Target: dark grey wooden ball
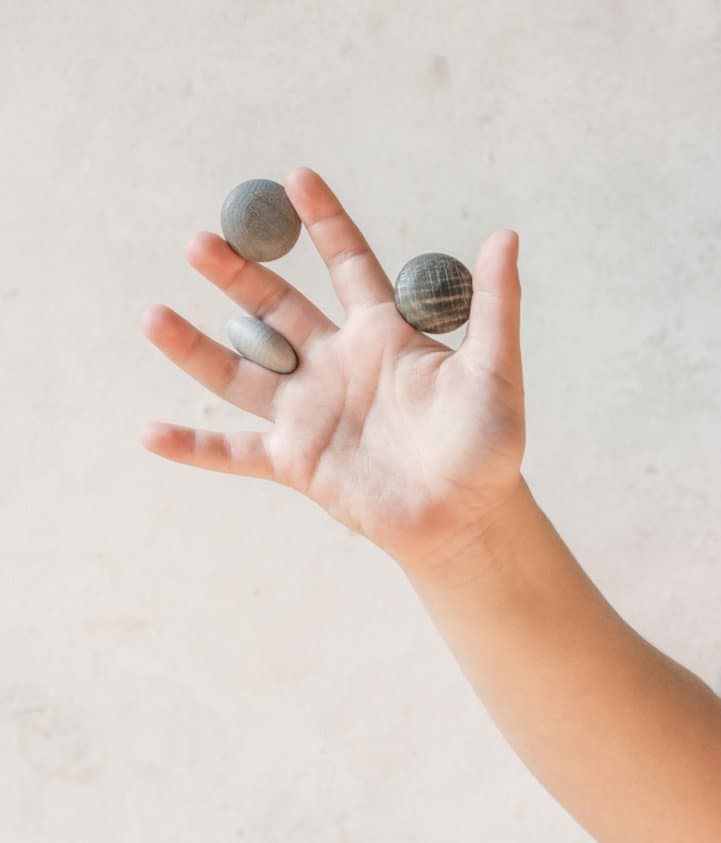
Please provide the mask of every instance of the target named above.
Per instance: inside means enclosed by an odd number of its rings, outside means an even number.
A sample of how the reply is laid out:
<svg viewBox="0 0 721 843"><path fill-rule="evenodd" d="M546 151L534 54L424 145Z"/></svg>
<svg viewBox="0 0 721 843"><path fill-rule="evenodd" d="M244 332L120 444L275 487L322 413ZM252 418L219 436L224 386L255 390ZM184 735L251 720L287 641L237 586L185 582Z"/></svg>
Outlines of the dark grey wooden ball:
<svg viewBox="0 0 721 843"><path fill-rule="evenodd" d="M301 222L282 185L268 179L252 179L236 186L225 199L221 212L221 227L224 236L231 248L247 260L262 262L274 260L283 256L295 245L300 234Z"/></svg>
<svg viewBox="0 0 721 843"><path fill-rule="evenodd" d="M395 285L395 300L398 311L408 323L419 330L429 333L446 333L459 327L468 320L472 295L472 274L457 258L441 253L426 253L414 257L403 266L398 275Z"/></svg>

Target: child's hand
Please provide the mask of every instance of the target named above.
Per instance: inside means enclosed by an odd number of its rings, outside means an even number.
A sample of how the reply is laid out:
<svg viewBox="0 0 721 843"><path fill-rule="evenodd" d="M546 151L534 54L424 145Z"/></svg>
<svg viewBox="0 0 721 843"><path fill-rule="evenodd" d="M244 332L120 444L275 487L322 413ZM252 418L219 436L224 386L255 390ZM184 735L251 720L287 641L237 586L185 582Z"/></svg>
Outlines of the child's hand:
<svg viewBox="0 0 721 843"><path fill-rule="evenodd" d="M290 175L286 190L326 264L348 318L340 330L296 290L266 267L243 261L217 235L199 234L188 247L191 263L243 307L285 335L298 352L300 365L291 375L277 375L238 357L162 306L148 311L144 327L151 340L193 377L234 404L273 421L272 431L228 436L165 425L153 425L143 436L148 448L171 459L207 468L277 480L305 493L354 530L363 533L397 559L483 702L519 755L550 791L599 841L652 840L662 843L721 841L718 794L721 777L721 701L701 680L658 652L621 620L586 576L531 495L520 474L524 435L516 234L500 231L486 242L475 265L473 305L467 335L457 353L414 330L397 314L388 278L335 197L317 175L301 168Z"/></svg>
<svg viewBox="0 0 721 843"><path fill-rule="evenodd" d="M520 288L516 265L518 242L514 232L499 231L484 244L475 266L473 301L467 336L457 352L411 328L397 312L389 280L361 234L322 179L308 168L292 171L285 187L327 267L337 293L348 315L340 329L298 291L265 266L244 261L217 235L201 232L186 249L190 263L239 305L283 334L299 354L299 366L290 376L266 371L204 335L168 308L156 305L144 314L144 330L152 342L190 375L229 402L274 422L271 432L227 435L154 423L142 434L145 446L161 456L200 467L275 480L302 491L351 528L365 535L402 563L414 567L451 558L483 531L495 512L519 489L524 436L523 392L519 339Z"/></svg>

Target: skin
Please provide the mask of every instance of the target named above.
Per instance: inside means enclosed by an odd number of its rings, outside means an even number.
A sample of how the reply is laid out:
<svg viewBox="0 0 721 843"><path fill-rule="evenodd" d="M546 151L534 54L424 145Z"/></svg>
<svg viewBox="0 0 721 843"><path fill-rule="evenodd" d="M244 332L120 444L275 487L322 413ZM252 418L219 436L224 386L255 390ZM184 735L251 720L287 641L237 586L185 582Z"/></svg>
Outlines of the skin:
<svg viewBox="0 0 721 843"><path fill-rule="evenodd" d="M300 367L290 375L276 375L240 358L164 306L153 306L142 317L146 336L187 373L224 399L273 423L270 432L222 434L157 423L146 428L141 442L155 454L194 466L278 481L312 498L348 527L368 537L398 562L478 694L513 747L542 783L599 841L719 843L721 829L721 702L700 679L656 650L618 616L586 576L535 501L521 474L524 439L523 381L519 339L520 285L517 269L518 238L514 231L497 231L482 245L474 269L474 293L467 335L457 352L413 329L397 314L391 283L360 232L322 178L303 167L289 174L285 188L324 263L347 317L340 328L270 268L242 260L214 233L199 232L186 247L189 263L242 307L283 334L298 352Z"/></svg>

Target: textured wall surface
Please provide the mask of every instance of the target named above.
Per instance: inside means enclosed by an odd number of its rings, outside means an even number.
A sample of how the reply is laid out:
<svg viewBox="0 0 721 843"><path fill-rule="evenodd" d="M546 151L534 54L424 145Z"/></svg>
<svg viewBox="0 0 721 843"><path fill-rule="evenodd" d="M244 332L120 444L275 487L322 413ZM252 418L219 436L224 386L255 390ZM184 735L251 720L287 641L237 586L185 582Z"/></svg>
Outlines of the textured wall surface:
<svg viewBox="0 0 721 843"><path fill-rule="evenodd" d="M189 470L154 458L137 445L138 430L153 417L226 430L256 423L187 379L141 337L138 315L150 302L165 301L219 339L233 307L184 262L183 246L196 229L219 229L219 209L229 187L250 176L280 179L296 164L312 165L329 180L366 232L391 276L414 253L439 250L471 262L487 232L511 226L520 232L529 438L525 471L535 493L595 581L639 631L721 691L721 338L721 4L716 0L412 2L289 0L126 0L121 3L0 0L0 378L2 445L0 492L0 840L9 843L187 843L223 841L389 843L589 840L514 757L452 661L403 577L383 554L283 487ZM341 311L306 234L278 267L337 319Z"/></svg>

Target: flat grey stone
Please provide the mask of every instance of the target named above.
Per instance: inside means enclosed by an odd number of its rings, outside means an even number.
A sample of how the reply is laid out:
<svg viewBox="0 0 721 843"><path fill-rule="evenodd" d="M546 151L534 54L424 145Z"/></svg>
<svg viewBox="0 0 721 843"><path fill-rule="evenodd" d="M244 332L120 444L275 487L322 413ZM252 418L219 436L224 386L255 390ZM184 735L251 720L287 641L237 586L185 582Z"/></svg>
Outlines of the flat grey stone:
<svg viewBox="0 0 721 843"><path fill-rule="evenodd" d="M245 315L240 315L231 319L227 325L227 334L230 342L235 350L243 357L269 370L284 374L292 372L297 366L298 361L295 351L287 340L279 333L265 323L251 316Z"/></svg>

